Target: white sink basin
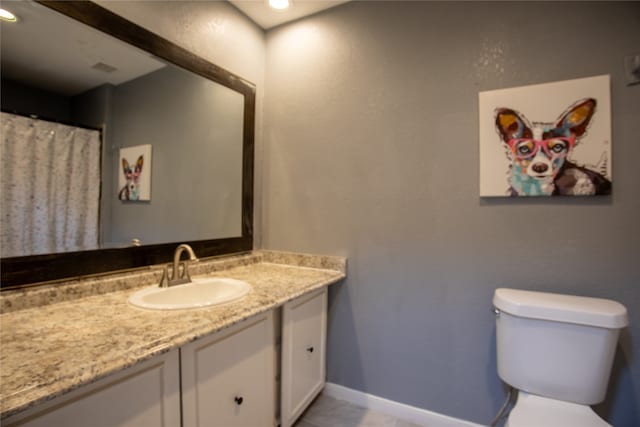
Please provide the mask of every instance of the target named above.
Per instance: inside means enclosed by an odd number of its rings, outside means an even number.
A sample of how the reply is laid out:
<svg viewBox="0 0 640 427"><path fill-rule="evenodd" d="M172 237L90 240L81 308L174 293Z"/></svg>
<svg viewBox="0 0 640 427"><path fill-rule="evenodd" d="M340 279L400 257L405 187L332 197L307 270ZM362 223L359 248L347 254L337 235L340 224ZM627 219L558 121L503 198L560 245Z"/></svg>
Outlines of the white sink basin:
<svg viewBox="0 0 640 427"><path fill-rule="evenodd" d="M135 306L148 309L163 310L170 310L198 308L222 304L237 300L245 296L251 289L251 285L243 281L225 278L202 277L200 278L192 278L192 283L177 285L166 288L155 286L143 289L130 296L129 303Z"/></svg>

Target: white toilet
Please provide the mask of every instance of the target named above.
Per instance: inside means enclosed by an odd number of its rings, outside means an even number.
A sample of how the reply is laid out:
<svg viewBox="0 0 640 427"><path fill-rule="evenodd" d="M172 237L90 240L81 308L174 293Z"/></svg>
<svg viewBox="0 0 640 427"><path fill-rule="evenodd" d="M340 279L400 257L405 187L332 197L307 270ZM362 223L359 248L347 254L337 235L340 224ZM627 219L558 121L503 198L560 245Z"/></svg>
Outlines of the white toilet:
<svg viewBox="0 0 640 427"><path fill-rule="evenodd" d="M509 416L505 427L604 427L610 425L596 415L589 406L604 400L620 329L628 325L627 309L621 304L610 300L500 288L495 291L493 301L496 312L497 365L500 378L519 391L517 401Z"/></svg>

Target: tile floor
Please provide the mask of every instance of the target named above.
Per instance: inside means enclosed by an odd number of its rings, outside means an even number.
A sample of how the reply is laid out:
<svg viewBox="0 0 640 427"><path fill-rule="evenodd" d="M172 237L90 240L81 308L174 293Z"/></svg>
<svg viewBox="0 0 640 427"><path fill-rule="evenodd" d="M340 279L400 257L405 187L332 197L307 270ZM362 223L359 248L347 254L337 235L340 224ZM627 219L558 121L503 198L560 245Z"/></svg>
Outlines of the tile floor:
<svg viewBox="0 0 640 427"><path fill-rule="evenodd" d="M341 400L337 400L333 398L320 394L298 420L293 427L422 427L415 424L397 419L391 416L363 408Z"/></svg>

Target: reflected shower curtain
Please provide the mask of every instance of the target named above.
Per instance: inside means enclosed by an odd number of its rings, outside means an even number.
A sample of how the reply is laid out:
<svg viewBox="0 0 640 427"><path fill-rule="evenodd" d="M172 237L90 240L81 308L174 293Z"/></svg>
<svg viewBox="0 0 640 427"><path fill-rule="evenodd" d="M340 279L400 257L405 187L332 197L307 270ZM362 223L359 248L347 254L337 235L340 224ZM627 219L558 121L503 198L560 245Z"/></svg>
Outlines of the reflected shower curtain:
<svg viewBox="0 0 640 427"><path fill-rule="evenodd" d="M98 247L98 222L100 187L100 132L16 115L2 112L1 117L2 130L0 152L1 184L0 227L1 243L0 250L2 257L7 257L94 249Z"/></svg>

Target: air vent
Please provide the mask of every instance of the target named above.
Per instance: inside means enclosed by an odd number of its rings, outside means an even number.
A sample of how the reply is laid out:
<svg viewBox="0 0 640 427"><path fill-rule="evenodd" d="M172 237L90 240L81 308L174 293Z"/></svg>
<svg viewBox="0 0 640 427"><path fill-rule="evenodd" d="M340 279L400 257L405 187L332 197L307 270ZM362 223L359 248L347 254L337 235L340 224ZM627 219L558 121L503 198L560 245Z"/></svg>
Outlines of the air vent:
<svg viewBox="0 0 640 427"><path fill-rule="evenodd" d="M117 68L101 62L97 62L99 63L94 64L91 68L108 73L111 73L117 70Z"/></svg>

